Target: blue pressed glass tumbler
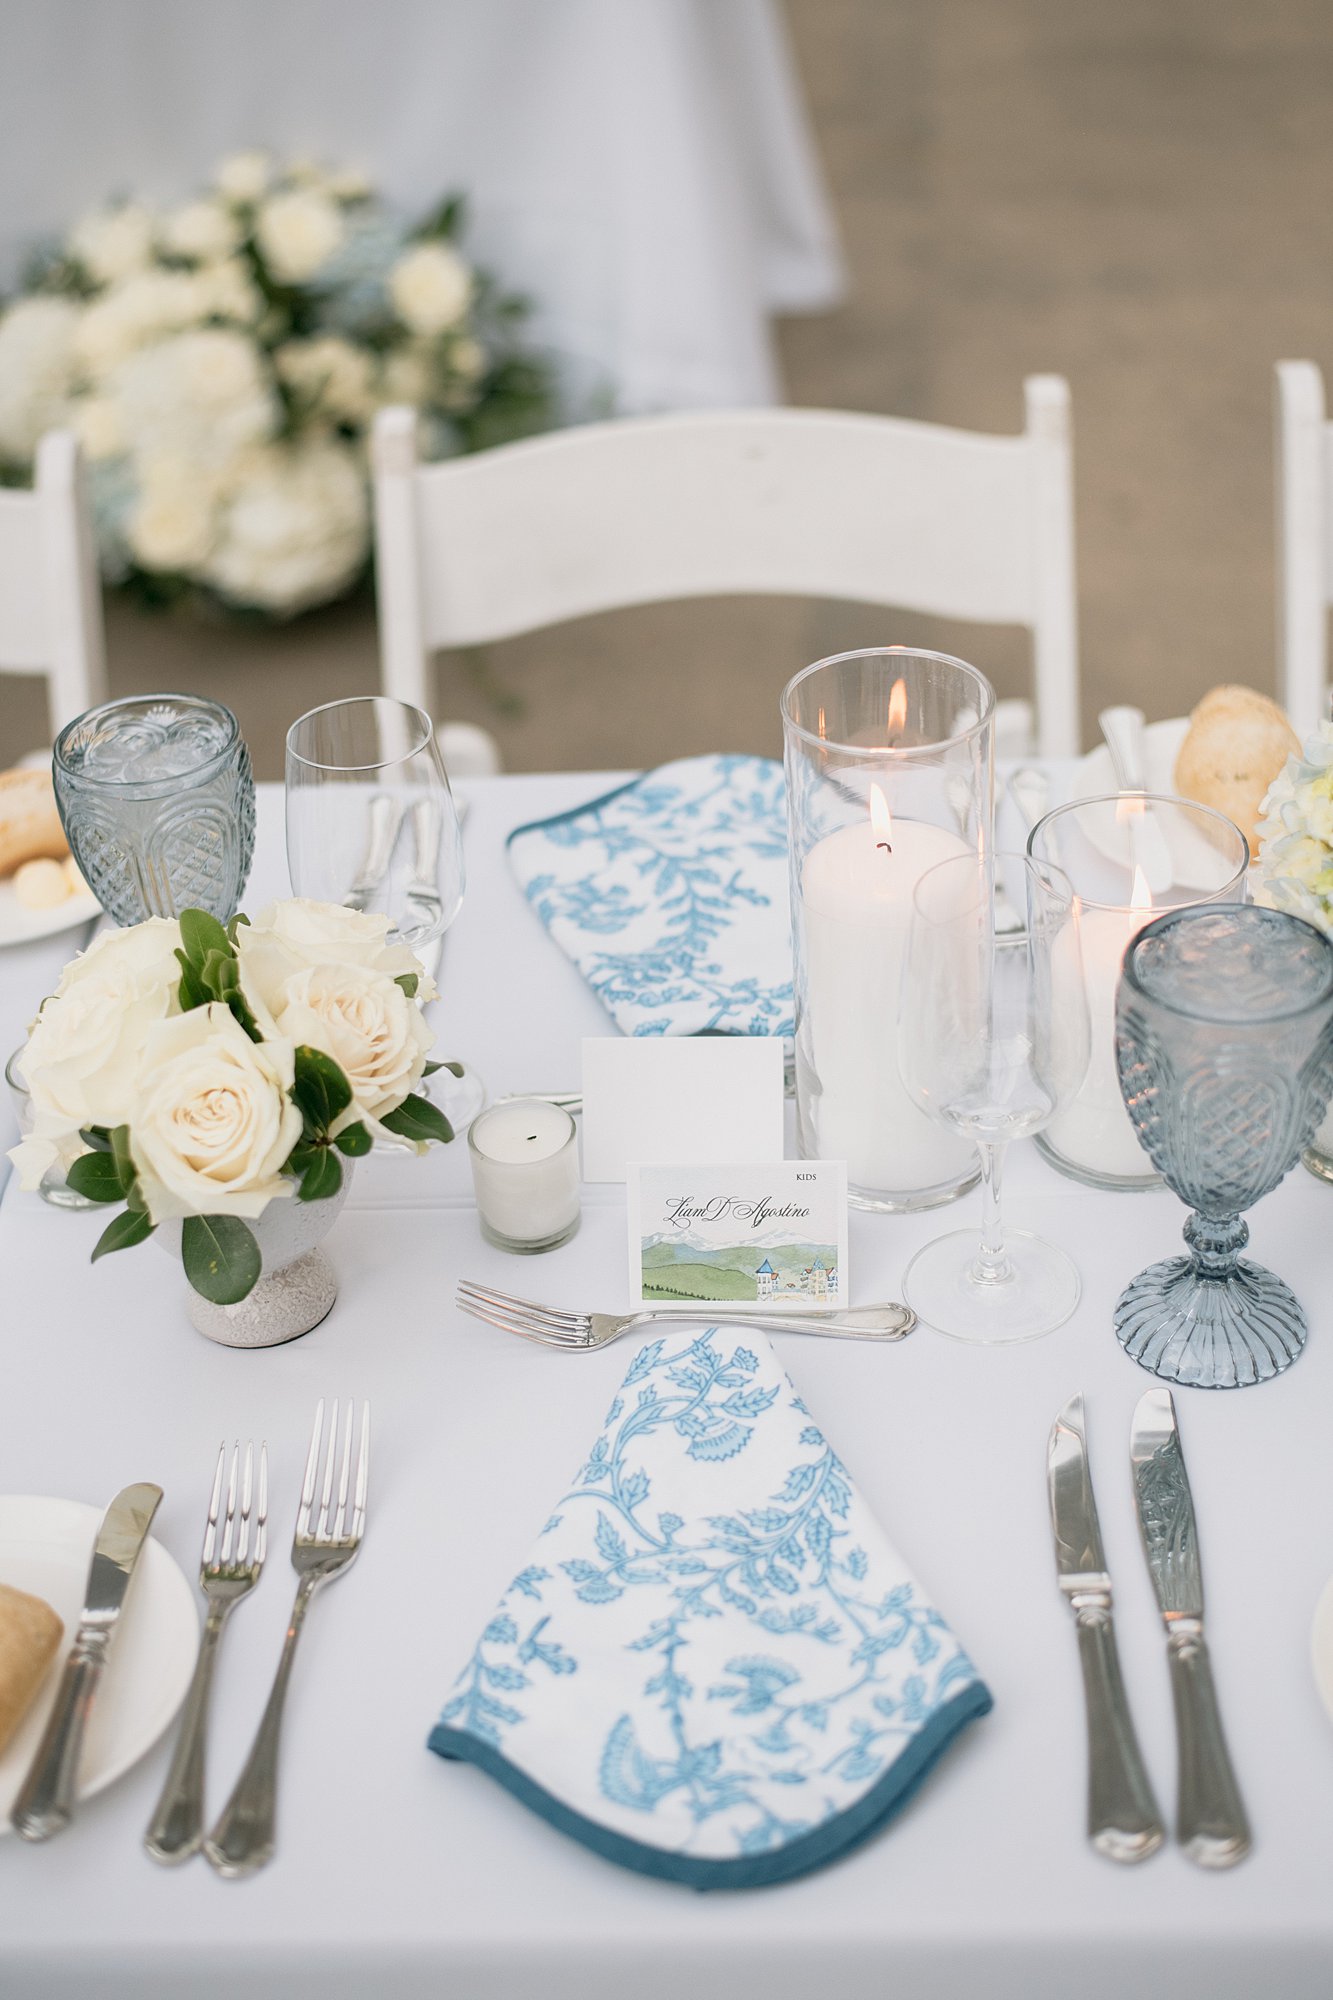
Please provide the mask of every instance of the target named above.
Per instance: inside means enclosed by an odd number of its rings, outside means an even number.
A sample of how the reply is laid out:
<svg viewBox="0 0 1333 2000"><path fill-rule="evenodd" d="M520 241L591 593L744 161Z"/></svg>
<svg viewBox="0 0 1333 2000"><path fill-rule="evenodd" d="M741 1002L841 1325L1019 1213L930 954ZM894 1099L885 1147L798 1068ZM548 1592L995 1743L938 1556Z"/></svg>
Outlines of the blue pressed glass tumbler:
<svg viewBox="0 0 1333 2000"><path fill-rule="evenodd" d="M1307 1340L1306 1315L1291 1289L1270 1270L1240 1255L1250 1235L1242 1213L1282 1181L1318 1128L1333 1089L1333 944L1311 925L1278 911L1243 905L1202 905L1171 912L1144 928L1126 954L1117 998L1116 1059L1122 1096L1141 1143L1170 1188L1194 1210L1183 1230L1189 1253L1151 1265L1126 1288L1115 1308L1116 1333L1132 1359L1165 1380L1205 1388L1231 1388L1267 1380L1291 1366Z"/></svg>
<svg viewBox="0 0 1333 2000"><path fill-rule="evenodd" d="M174 917L188 907L202 908L224 922L234 914L250 870L255 836L255 795L249 755L234 714L220 703L190 694L127 698L103 704L68 724L55 743L53 769L56 800L74 858L98 900L119 925L131 925L151 916Z"/></svg>

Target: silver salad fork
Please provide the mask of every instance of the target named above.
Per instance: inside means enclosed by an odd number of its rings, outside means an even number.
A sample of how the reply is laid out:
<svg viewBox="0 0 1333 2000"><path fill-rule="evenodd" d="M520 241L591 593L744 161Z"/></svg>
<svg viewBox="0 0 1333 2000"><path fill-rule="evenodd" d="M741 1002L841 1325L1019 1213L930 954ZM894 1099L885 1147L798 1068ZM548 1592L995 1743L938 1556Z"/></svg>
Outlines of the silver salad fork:
<svg viewBox="0 0 1333 2000"><path fill-rule="evenodd" d="M706 1303L683 1308L655 1307L620 1316L553 1308L464 1280L459 1283L455 1301L461 1310L498 1328L546 1346L579 1351L598 1351L637 1326L659 1321L701 1320L709 1316ZM833 1313L785 1312L778 1310L737 1311L730 1309L716 1316L738 1324L830 1337L877 1341L899 1341L908 1335L917 1323L916 1314L903 1303L887 1302Z"/></svg>
<svg viewBox="0 0 1333 2000"><path fill-rule="evenodd" d="M339 1454L339 1403L334 1400L323 1462L322 1485L319 1480L325 1404L321 1398L316 1411L291 1554L299 1582L277 1673L252 1749L221 1816L203 1844L206 1858L224 1877L240 1877L257 1871L272 1858L275 1846L277 1765L283 1710L297 1643L309 1603L318 1588L350 1566L360 1548L364 1527L369 1462L370 1407L364 1403L359 1428L359 1448L353 1451L354 1404L349 1400ZM321 1488L317 1513L314 1508L317 1483Z"/></svg>
<svg viewBox="0 0 1333 2000"><path fill-rule="evenodd" d="M225 1442L220 1450L208 1510L198 1581L209 1605L194 1673L185 1701L181 1726L161 1795L143 1841L149 1854L164 1865L185 1861L197 1851L202 1841L205 1782L207 1717L218 1644L230 1611L257 1583L266 1553L267 1501L267 1445L260 1443L257 1498L253 1487L254 1444L247 1443L241 1472L239 1442L233 1447L219 1544L218 1535L227 1453ZM252 1519L254 1530L253 1549L250 1542Z"/></svg>

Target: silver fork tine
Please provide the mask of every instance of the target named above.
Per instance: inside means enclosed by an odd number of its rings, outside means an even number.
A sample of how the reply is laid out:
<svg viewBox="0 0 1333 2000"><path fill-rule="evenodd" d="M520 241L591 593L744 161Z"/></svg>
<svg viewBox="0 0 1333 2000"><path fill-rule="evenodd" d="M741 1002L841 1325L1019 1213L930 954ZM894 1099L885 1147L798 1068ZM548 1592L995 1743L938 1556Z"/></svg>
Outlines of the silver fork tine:
<svg viewBox="0 0 1333 2000"><path fill-rule="evenodd" d="M350 1483L352 1454L352 1436L354 1413L354 1399L349 1399L347 1410L338 1488L337 1508L332 1531L334 1541L343 1539L345 1526L347 1501Z"/></svg>
<svg viewBox="0 0 1333 2000"><path fill-rule="evenodd" d="M328 1539L328 1511L333 1486L335 1462L338 1444L340 1400L335 1397L331 1411L319 1513L314 1538L321 1541Z"/></svg>
<svg viewBox="0 0 1333 2000"><path fill-rule="evenodd" d="M209 1505L207 1522L201 1558L201 1567L212 1567L216 1548L216 1536L226 1452L225 1441L220 1448Z"/></svg>
<svg viewBox="0 0 1333 2000"><path fill-rule="evenodd" d="M267 1483L267 1450L266 1441L261 1443L256 1524L255 1563L261 1566L266 1556L268 1500Z"/></svg>
<svg viewBox="0 0 1333 2000"><path fill-rule="evenodd" d="M235 1524L239 1457L239 1442L233 1445L228 1482L220 1560L225 1565L231 1562Z"/></svg>
<svg viewBox="0 0 1333 2000"><path fill-rule="evenodd" d="M303 1481L300 1506L298 1510L297 1534L303 1538L310 1533L310 1520L316 1482L324 1413L324 1402L321 1397L317 1405L311 1439Z"/></svg>
<svg viewBox="0 0 1333 2000"><path fill-rule="evenodd" d="M567 1324L586 1319L587 1315L569 1310L550 1307L512 1295L494 1288L477 1285L471 1281L461 1280L458 1286L459 1293L468 1295L494 1306L522 1311L541 1320L558 1324Z"/></svg>
<svg viewBox="0 0 1333 2000"><path fill-rule="evenodd" d="M243 1471L239 1538L237 1545L237 1560L240 1564L245 1561L249 1546L252 1502L252 1476L253 1448L252 1441L248 1441Z"/></svg>
<svg viewBox="0 0 1333 2000"><path fill-rule="evenodd" d="M368 1468L370 1441L370 1405L368 1399L363 1405L360 1439L351 1531L352 1539L359 1540L363 1532L368 1481Z"/></svg>
<svg viewBox="0 0 1333 2000"><path fill-rule="evenodd" d="M558 1322L544 1320L522 1309L486 1300L474 1301L460 1298L457 1302L462 1309L491 1314L509 1324L526 1326L551 1339L576 1338L586 1331L590 1323L586 1315L572 1315Z"/></svg>
<svg viewBox="0 0 1333 2000"><path fill-rule="evenodd" d="M498 1313L464 1301L458 1301L460 1310L504 1332L517 1335L550 1347L576 1347L582 1344L578 1337L572 1333L530 1325L512 1315Z"/></svg>

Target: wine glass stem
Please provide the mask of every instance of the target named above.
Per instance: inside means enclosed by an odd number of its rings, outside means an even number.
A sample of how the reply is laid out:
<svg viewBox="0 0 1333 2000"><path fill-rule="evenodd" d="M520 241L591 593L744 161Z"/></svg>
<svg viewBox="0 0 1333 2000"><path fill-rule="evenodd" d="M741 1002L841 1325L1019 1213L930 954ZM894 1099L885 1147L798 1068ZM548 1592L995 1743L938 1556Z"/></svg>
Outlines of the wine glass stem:
<svg viewBox="0 0 1333 2000"><path fill-rule="evenodd" d="M1004 1143L978 1141L982 1194L982 1220L980 1240L971 1275L974 1282L985 1285L1000 1284L1012 1278L1013 1270L1004 1245L1001 1213L1002 1173L1005 1149Z"/></svg>

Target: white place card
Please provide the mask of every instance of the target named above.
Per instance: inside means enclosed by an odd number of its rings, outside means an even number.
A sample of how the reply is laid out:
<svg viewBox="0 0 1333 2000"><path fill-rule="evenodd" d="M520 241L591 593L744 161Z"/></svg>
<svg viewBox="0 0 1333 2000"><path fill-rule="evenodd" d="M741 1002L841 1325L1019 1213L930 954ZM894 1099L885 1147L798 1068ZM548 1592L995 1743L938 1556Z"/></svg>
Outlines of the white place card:
<svg viewBox="0 0 1333 2000"><path fill-rule="evenodd" d="M737 1158L781 1162L784 1151L784 1045L781 1037L722 1036L585 1038L582 1045L583 1125L583 1177L590 1182L625 1181L630 1161L683 1159L718 1165Z"/></svg>
<svg viewBox="0 0 1333 2000"><path fill-rule="evenodd" d="M786 1310L830 1311L847 1305L847 1174L844 1162L756 1162L715 1166L632 1166L627 1184L631 1305L699 1303L722 1315L767 1303Z"/></svg>

